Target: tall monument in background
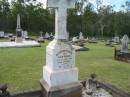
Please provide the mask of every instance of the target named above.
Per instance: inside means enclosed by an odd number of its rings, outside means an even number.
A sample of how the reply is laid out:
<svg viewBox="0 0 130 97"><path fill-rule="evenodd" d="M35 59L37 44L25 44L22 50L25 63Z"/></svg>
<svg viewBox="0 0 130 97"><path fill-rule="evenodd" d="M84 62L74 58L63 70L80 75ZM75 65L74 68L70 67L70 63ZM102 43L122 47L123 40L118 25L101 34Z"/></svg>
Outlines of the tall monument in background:
<svg viewBox="0 0 130 97"><path fill-rule="evenodd" d="M45 97L82 97L81 93L82 87L78 80L78 70L76 66L75 65L75 50L73 49L71 44L69 44L68 40L68 36L66 28L67 24L67 9L76 7L75 6L75 0L48 0L47 3L47 7L51 8L50 7L55 9L55 37L53 41L49 43L49 44L46 49L46 64L43 68L43 79L39 82L41 82L42 92L44 96Z"/></svg>
<svg viewBox="0 0 130 97"><path fill-rule="evenodd" d="M17 18L17 24L16 33L16 37L15 42L19 43L23 42L22 32L20 20L20 15L18 13Z"/></svg>

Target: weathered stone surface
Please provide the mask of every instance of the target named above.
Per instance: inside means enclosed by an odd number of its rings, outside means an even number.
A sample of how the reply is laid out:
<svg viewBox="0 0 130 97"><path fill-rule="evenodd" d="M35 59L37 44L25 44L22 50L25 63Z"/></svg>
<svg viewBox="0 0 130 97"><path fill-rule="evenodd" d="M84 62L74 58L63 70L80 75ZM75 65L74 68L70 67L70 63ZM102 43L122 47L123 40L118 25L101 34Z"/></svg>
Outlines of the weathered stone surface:
<svg viewBox="0 0 130 97"><path fill-rule="evenodd" d="M57 40L53 40L47 47L46 59L47 61L46 60L46 65L43 69L43 79L47 82L50 87L59 86L57 85L62 85L78 81L78 70L75 66L75 51L70 44L66 41L62 42L64 41Z"/></svg>
<svg viewBox="0 0 130 97"><path fill-rule="evenodd" d="M53 8L55 8L55 39L68 39L68 36L66 28L68 27L66 27L67 21L67 9L72 8L76 7L75 6L75 0L47 0L47 6Z"/></svg>

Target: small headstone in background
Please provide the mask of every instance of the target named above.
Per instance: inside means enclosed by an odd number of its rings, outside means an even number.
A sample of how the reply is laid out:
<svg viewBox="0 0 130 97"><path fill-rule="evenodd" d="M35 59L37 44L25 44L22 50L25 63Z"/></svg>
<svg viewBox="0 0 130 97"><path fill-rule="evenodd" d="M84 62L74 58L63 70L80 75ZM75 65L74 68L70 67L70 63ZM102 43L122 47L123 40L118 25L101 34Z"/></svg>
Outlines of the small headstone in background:
<svg viewBox="0 0 130 97"><path fill-rule="evenodd" d="M72 42L78 42L78 38L77 37L73 37L72 40Z"/></svg>
<svg viewBox="0 0 130 97"><path fill-rule="evenodd" d="M107 41L106 39L105 45L110 47L114 47L114 46L111 40L109 38Z"/></svg>
<svg viewBox="0 0 130 97"><path fill-rule="evenodd" d="M45 39L49 39L50 37L49 33L47 32L46 32L44 37Z"/></svg>
<svg viewBox="0 0 130 97"><path fill-rule="evenodd" d="M127 35L124 35L121 41L122 43L121 52L124 53L128 53L128 47L129 39Z"/></svg>
<svg viewBox="0 0 130 97"><path fill-rule="evenodd" d="M23 31L23 37L24 39L28 39L29 37L28 36L28 32L27 31Z"/></svg>
<svg viewBox="0 0 130 97"><path fill-rule="evenodd" d="M52 32L50 35L50 40L53 40L54 38L54 36Z"/></svg>
<svg viewBox="0 0 130 97"><path fill-rule="evenodd" d="M96 38L94 37L92 37L92 41L96 41Z"/></svg>
<svg viewBox="0 0 130 97"><path fill-rule="evenodd" d="M40 37L43 37L43 33L44 32L40 31Z"/></svg>
<svg viewBox="0 0 130 97"><path fill-rule="evenodd" d="M120 39L117 35L115 38L114 36L114 42L116 43L120 43Z"/></svg>
<svg viewBox="0 0 130 97"><path fill-rule="evenodd" d="M5 33L3 32L5 31L0 31L0 38L4 38Z"/></svg>
<svg viewBox="0 0 130 97"><path fill-rule="evenodd" d="M44 43L45 42L43 36L43 32L41 30L40 35L40 37L36 40L40 43Z"/></svg>
<svg viewBox="0 0 130 97"><path fill-rule="evenodd" d="M87 42L91 43L97 43L97 39L94 37L92 37L92 39Z"/></svg>
<svg viewBox="0 0 130 97"><path fill-rule="evenodd" d="M84 37L82 32L80 32L79 35L79 40L84 40Z"/></svg>

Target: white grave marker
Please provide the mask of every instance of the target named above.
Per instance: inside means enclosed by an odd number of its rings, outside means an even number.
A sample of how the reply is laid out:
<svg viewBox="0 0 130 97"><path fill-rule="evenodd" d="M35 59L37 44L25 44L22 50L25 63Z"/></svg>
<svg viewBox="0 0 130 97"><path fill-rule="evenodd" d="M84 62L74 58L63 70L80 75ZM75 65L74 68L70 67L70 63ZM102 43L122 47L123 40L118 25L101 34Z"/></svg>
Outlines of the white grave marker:
<svg viewBox="0 0 130 97"><path fill-rule="evenodd" d="M75 0L48 0L47 5L48 3L48 7L56 8L55 9L55 39L51 42L50 43L47 47L46 56L46 65L43 69L43 78L47 83L49 86L50 87L59 86L75 82L78 82L78 70L75 66L75 50L71 47L73 46L69 44L68 40L68 36L66 28L67 20L67 9L70 8L74 8L75 6Z"/></svg>
<svg viewBox="0 0 130 97"><path fill-rule="evenodd" d="M127 35L124 35L121 41L122 43L121 52L126 53L128 53L128 47L129 39Z"/></svg>
<svg viewBox="0 0 130 97"><path fill-rule="evenodd" d="M79 40L84 40L83 33L81 31L79 34Z"/></svg>

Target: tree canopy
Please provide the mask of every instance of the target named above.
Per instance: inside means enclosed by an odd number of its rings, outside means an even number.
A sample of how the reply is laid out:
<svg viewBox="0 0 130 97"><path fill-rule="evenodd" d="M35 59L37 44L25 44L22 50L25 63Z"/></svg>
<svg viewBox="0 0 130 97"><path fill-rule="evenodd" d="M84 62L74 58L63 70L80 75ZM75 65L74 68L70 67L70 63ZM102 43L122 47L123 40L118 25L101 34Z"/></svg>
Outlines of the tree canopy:
<svg viewBox="0 0 130 97"><path fill-rule="evenodd" d="M122 5L121 8L123 10L117 11L119 12L115 11L114 10L113 6L107 5L108 6L102 5L100 0L97 0L97 2L96 11L95 8L91 3L87 3L86 4L87 0L82 0L82 2L78 2L76 8L77 9L70 9L68 12L68 17L67 30L70 34L70 36L75 36L79 34L79 32L83 32L83 33L86 37L90 36L91 37L95 36L96 37L111 37L116 35L121 36L125 34L128 34L130 37L130 2L126 2L126 4ZM33 35L38 35L40 31L47 32L52 33L50 32L54 32L55 20L55 14L54 10L49 9L45 9L43 8L43 4L39 2L36 0L13 0L10 2L7 0L0 0L0 30L2 30L8 33L15 33L16 25L17 14L20 14L21 18L21 25L23 30L27 30L29 32ZM77 14L77 12L80 12L80 14Z"/></svg>

